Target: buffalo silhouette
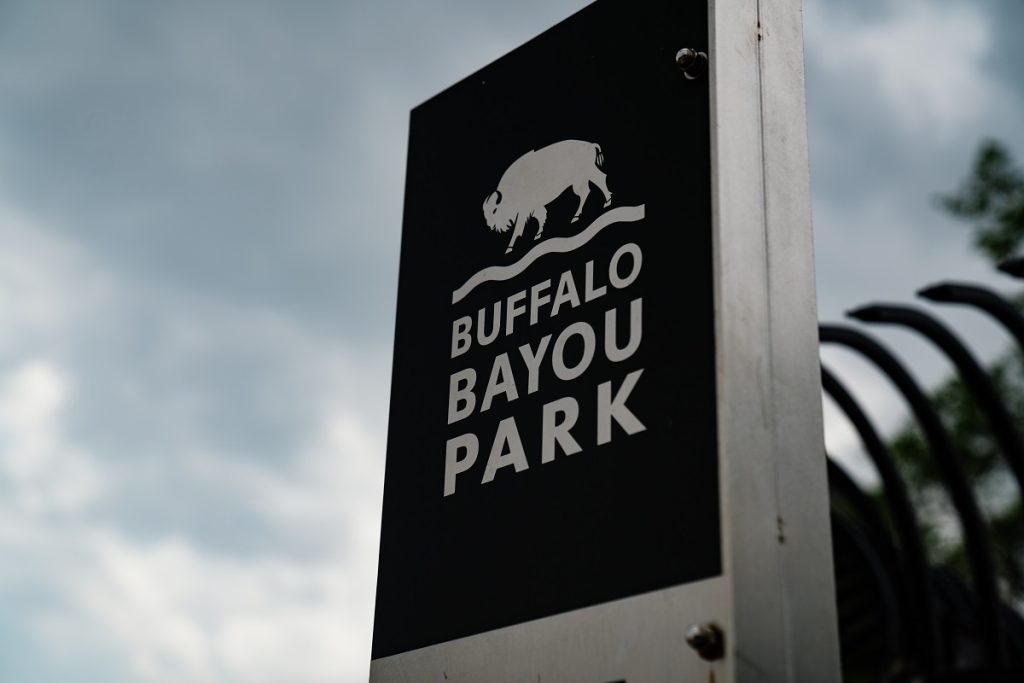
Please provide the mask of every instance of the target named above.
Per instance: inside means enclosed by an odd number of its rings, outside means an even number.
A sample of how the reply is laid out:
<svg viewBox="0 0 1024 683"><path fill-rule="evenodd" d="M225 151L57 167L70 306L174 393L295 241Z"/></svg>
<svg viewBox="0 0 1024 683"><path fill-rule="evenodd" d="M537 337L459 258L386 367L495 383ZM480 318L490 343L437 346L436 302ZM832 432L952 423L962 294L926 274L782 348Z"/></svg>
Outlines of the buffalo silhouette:
<svg viewBox="0 0 1024 683"><path fill-rule="evenodd" d="M503 174L495 191L488 195L483 204L483 211L486 223L494 231L501 233L514 230L505 253L510 253L530 217L535 218L539 225L534 239L540 239L547 217L547 206L570 187L580 202L571 222L577 222L590 192L590 183L596 186L605 198L604 207L609 207L612 198L603 169L604 160L600 145L579 140L564 140L536 150L531 150L512 163Z"/></svg>

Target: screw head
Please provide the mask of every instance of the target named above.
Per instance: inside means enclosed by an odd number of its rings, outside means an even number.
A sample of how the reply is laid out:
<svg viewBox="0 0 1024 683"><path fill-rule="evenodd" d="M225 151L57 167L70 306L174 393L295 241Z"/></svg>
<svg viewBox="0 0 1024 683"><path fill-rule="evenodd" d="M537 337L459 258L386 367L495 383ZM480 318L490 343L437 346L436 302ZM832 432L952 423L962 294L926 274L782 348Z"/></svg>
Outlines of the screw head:
<svg viewBox="0 0 1024 683"><path fill-rule="evenodd" d="M702 76L706 71L708 59L706 53L695 50L691 48L682 48L676 53L675 60L687 80L695 80Z"/></svg>
<svg viewBox="0 0 1024 683"><path fill-rule="evenodd" d="M698 52L690 48L682 48L677 52L675 57L677 65L684 70L688 69L695 64L698 58Z"/></svg>
<svg viewBox="0 0 1024 683"><path fill-rule="evenodd" d="M704 660L711 661L721 659L724 654L724 636L720 628L716 624L708 623L691 625L687 630L685 638L688 645Z"/></svg>

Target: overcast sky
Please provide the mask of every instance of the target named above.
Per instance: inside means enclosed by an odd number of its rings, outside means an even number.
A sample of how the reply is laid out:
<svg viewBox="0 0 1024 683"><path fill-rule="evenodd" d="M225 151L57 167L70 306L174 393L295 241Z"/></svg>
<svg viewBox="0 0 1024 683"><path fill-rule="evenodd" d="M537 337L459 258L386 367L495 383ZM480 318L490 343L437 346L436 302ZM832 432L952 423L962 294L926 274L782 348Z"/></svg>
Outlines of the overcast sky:
<svg viewBox="0 0 1024 683"><path fill-rule="evenodd" d="M578 0L384 2L209 2L0 0L0 558L0 680L24 682L341 682L365 680L369 654L409 108L582 7ZM968 231L933 209L933 194L956 187L982 137L997 136L1024 158L1024 6L1017 0L808 0L804 12L820 317L836 322L847 308L869 300L908 300L919 286L946 277L981 280L1009 292L1015 287L969 251ZM853 357L833 350L826 357L888 429L900 424L903 408L886 384ZM980 315L939 310L988 359L1007 345L1007 336ZM907 332L881 332L931 385L949 370L939 355ZM866 482L872 479L845 425L828 411L829 444Z"/></svg>

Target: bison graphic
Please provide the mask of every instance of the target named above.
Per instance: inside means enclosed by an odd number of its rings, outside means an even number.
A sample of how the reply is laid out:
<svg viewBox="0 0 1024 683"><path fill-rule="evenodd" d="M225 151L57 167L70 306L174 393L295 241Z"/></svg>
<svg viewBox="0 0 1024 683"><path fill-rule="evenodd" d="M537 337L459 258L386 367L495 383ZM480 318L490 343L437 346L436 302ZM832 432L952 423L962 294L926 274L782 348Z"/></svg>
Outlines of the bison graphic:
<svg viewBox="0 0 1024 683"><path fill-rule="evenodd" d="M513 230L511 238L505 253L510 253L530 217L536 218L538 225L535 239L541 238L547 215L547 206L570 187L580 201L571 222L577 222L589 195L591 183L599 189L605 199L604 207L610 206L612 195L607 186L606 175L602 170L604 160L600 145L579 140L565 140L537 150L531 150L512 163L501 177L496 190L487 197L482 206L487 225L493 230L502 233Z"/></svg>

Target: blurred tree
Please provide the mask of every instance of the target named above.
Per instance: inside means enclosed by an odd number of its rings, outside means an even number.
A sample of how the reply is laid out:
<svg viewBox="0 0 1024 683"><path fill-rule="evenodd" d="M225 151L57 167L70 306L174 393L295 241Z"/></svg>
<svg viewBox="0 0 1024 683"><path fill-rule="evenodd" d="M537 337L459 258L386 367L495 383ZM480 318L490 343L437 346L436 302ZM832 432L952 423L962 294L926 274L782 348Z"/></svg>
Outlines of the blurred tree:
<svg viewBox="0 0 1024 683"><path fill-rule="evenodd" d="M1018 491L985 418L959 377L952 377L936 389L931 396L958 449L964 455L964 464L987 516L1004 598L1019 605L1024 598L1024 512ZM996 263L1019 252L1024 241L1024 176L1005 147L993 140L986 140L980 145L970 173L957 190L938 198L939 206L954 216L968 222L973 227L975 248ZM958 533L955 515L943 492L933 458L929 456L926 442L914 424L909 422L893 437L891 446L911 489L934 560L966 576L966 561ZM1024 354L1015 346L987 369L1012 413L1024 419Z"/></svg>
<svg viewBox="0 0 1024 683"><path fill-rule="evenodd" d="M1024 174L1015 164L1011 155L1003 145L993 140L986 140L981 145L976 155L971 173L957 191L939 197L940 205L952 215L973 223L975 244L981 252L998 262L1015 254L1024 240Z"/></svg>

